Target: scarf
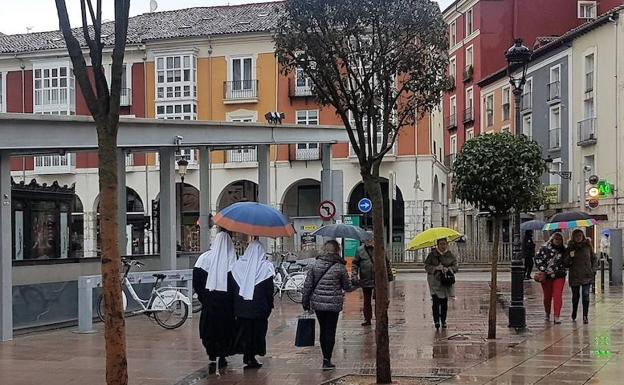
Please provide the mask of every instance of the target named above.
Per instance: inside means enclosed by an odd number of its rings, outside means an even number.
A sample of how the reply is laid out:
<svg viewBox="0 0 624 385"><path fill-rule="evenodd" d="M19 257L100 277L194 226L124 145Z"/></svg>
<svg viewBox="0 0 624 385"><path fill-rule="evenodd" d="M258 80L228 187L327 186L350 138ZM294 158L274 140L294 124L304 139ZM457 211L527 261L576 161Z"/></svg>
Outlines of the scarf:
<svg viewBox="0 0 624 385"><path fill-rule="evenodd" d="M227 278L233 264L236 260L235 248L231 238L227 232L219 232L216 236L208 251L200 255L194 267L204 269L207 273L206 288L210 291L218 291L227 292Z"/></svg>
<svg viewBox="0 0 624 385"><path fill-rule="evenodd" d="M275 275L274 266L266 258L265 249L259 241L253 240L248 246L244 254L232 265L232 275L239 287L239 295L246 300L252 300L254 294L255 286L259 283Z"/></svg>

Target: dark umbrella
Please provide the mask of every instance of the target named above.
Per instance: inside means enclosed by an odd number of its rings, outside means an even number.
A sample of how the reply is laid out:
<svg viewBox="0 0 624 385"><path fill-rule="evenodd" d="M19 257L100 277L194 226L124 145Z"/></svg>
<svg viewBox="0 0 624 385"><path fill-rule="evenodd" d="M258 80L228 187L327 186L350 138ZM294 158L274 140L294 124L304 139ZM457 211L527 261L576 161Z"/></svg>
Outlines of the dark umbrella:
<svg viewBox="0 0 624 385"><path fill-rule="evenodd" d="M313 235L325 237L330 238L346 238L351 239L362 240L360 241L371 239L371 234L358 227L350 225L344 224L331 224L322 227L314 232Z"/></svg>
<svg viewBox="0 0 624 385"><path fill-rule="evenodd" d="M542 230L545 224L545 222L540 220L531 220L521 224L521 231L529 231Z"/></svg>

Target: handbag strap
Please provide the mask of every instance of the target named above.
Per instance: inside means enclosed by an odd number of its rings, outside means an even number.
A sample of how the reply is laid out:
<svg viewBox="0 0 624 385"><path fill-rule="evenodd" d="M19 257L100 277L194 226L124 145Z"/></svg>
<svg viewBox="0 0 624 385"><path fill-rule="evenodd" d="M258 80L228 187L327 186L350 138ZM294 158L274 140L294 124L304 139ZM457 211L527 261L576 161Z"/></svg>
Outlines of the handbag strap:
<svg viewBox="0 0 624 385"><path fill-rule="evenodd" d="M334 262L326 269L320 277L314 284L310 293L313 294L316 288L320 282L327 273L336 263L337 262Z"/></svg>

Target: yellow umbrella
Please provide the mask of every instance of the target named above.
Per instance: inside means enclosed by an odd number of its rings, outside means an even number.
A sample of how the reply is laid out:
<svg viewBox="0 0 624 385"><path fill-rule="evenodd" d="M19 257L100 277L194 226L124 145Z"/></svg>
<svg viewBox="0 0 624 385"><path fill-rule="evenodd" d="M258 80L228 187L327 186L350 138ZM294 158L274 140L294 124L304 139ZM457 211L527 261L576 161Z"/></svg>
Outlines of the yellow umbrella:
<svg viewBox="0 0 624 385"><path fill-rule="evenodd" d="M462 237L460 233L452 229L444 227L435 227L427 230L419 234L408 244L407 251L412 251L432 247L436 245L437 240L445 238L449 241L455 241Z"/></svg>

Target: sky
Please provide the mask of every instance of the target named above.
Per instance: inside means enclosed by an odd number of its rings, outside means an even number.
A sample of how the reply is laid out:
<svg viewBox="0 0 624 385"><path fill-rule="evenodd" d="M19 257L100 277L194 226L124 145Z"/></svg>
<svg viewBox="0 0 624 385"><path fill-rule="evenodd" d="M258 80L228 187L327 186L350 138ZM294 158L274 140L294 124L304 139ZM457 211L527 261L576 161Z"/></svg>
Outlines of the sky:
<svg viewBox="0 0 624 385"><path fill-rule="evenodd" d="M2 0L2 12L0 12L0 33L11 34L54 30L58 29L58 20L54 0ZM263 1L261 0L156 0L158 4L158 11L177 9L190 7L250 3ZM66 0L72 26L80 26L80 0ZM149 12L150 0L131 0L131 7L130 12L131 16ZM113 0L103 0L103 18L113 20ZM442 9L443 9L455 0L438 0Z"/></svg>

